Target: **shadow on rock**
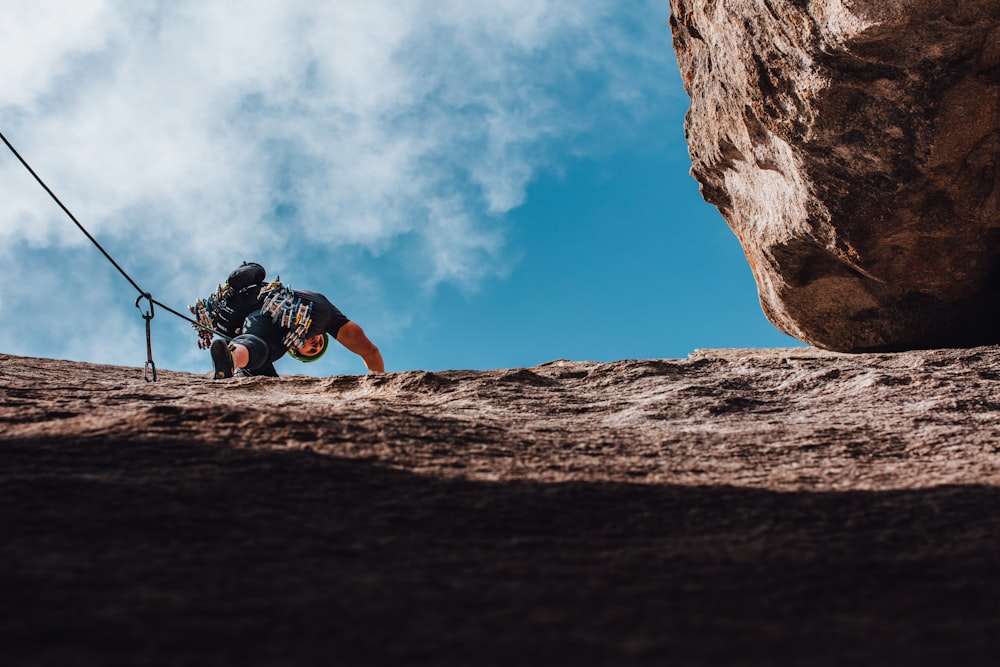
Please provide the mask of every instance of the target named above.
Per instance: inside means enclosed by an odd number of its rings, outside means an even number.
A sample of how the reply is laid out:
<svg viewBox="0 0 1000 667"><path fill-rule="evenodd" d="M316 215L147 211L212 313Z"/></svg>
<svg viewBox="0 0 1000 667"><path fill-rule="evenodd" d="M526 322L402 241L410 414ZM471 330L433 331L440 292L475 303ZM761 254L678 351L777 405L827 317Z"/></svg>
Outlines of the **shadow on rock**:
<svg viewBox="0 0 1000 667"><path fill-rule="evenodd" d="M975 485L895 492L779 493L742 488L580 483L487 483L419 476L362 460L339 459L306 451L263 451L157 441L64 440L57 443L24 439L3 442L0 448L0 585L1 637L8 664L704 664L993 663L1000 633L1000 537L1000 489Z"/></svg>

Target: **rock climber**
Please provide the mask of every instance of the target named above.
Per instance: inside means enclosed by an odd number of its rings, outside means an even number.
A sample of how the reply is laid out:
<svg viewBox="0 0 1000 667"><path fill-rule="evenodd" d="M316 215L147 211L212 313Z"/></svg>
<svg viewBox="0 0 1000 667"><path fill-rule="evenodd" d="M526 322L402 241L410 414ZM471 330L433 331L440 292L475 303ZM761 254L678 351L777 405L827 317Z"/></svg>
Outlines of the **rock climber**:
<svg viewBox="0 0 1000 667"><path fill-rule="evenodd" d="M199 347L210 348L215 378L262 376L277 377L273 363L287 352L293 357L302 362L315 362L326 352L331 337L360 357L370 373L384 373L384 362L380 352L357 323L350 320L322 294L305 290L295 290L281 284L280 280L264 283L265 271L258 263L246 263L231 273L226 284L207 299L201 299L190 309L202 326L217 330L232 339L228 342L219 337L212 341L212 333L199 326Z"/></svg>

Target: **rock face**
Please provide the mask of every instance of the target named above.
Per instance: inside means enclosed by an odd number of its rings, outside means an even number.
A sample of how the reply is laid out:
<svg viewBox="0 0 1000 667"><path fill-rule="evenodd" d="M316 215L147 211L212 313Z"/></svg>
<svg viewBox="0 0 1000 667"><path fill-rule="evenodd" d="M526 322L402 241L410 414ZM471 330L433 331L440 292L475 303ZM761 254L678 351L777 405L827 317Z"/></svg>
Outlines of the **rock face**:
<svg viewBox="0 0 1000 667"><path fill-rule="evenodd" d="M838 351L883 350L992 344L1000 341L1000 6L997 0L672 0L671 27L683 81L692 101L685 126L695 176L706 200L717 206L741 242L756 279L764 312L779 329L811 344Z"/></svg>
<svg viewBox="0 0 1000 667"><path fill-rule="evenodd" d="M995 665L1000 646L1000 348L850 355L806 349L700 351L688 359L549 363L534 368L318 378L289 377L218 380L161 370L159 383L144 383L141 369L0 356L0 627L4 665L943 665Z"/></svg>

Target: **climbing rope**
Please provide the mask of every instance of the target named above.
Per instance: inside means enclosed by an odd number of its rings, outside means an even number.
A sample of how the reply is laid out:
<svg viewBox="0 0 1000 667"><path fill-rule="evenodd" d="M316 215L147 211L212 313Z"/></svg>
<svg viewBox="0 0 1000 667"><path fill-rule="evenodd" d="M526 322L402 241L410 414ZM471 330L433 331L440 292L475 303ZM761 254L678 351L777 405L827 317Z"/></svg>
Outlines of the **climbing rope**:
<svg viewBox="0 0 1000 667"><path fill-rule="evenodd" d="M209 332L231 341L231 337L201 323L154 299L151 294L142 289L89 232L38 175L2 133L0 131L0 139L33 177L93 244L118 271L140 294L135 303L145 321L147 354L147 360L144 367L144 379L148 382L155 382L157 378L155 364L153 360L151 337L151 322L154 316L154 305L159 306L165 310L189 322L198 328ZM140 303L144 299L149 303L148 309L144 313Z"/></svg>

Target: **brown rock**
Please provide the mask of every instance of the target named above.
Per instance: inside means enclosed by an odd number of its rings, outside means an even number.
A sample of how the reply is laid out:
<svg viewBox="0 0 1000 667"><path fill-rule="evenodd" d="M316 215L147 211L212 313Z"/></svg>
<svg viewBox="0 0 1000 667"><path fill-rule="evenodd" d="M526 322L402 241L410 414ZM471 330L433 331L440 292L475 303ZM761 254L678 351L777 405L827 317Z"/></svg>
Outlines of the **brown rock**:
<svg viewBox="0 0 1000 667"><path fill-rule="evenodd" d="M850 355L802 349L700 351L688 359L603 363L556 361L528 369L394 373L378 376L216 380L163 370L157 383L144 383L141 369L0 356L0 627L4 665L943 665L994 665L1000 646L1000 348Z"/></svg>
<svg viewBox="0 0 1000 667"><path fill-rule="evenodd" d="M764 312L779 329L804 341L833 350L850 351L992 344L1000 341L1000 164L1000 4L995 0L672 0L671 27L683 81L692 101L685 125L695 176L707 201L716 205L741 242L756 279Z"/></svg>

